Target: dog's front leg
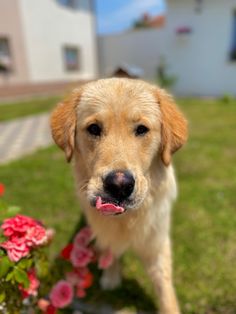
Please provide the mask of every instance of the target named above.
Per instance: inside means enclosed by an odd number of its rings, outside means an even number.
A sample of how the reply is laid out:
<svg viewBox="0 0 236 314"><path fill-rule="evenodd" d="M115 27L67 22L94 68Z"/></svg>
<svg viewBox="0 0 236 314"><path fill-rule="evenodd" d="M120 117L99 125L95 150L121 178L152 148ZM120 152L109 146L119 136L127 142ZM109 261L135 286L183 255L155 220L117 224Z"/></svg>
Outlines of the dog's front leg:
<svg viewBox="0 0 236 314"><path fill-rule="evenodd" d="M172 269L171 246L170 241L168 238L161 246L157 252L149 252L148 256L144 257L144 261L148 272L150 276L159 297L159 301L160 311L161 314L180 314L178 303L175 292L172 280Z"/></svg>
<svg viewBox="0 0 236 314"><path fill-rule="evenodd" d="M100 280L100 284L103 289L106 290L112 290L118 287L121 283L121 273L120 266L118 258L114 258L114 260L112 264L108 268L104 270L102 276Z"/></svg>

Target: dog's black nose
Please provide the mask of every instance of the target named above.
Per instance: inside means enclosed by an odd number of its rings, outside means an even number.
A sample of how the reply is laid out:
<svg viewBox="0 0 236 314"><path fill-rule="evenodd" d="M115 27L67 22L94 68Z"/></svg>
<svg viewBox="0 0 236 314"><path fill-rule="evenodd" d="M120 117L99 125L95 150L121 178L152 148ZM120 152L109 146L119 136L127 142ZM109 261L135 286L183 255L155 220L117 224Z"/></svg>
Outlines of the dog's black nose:
<svg viewBox="0 0 236 314"><path fill-rule="evenodd" d="M104 190L112 197L119 201L122 201L128 198L132 193L134 189L135 184L135 180L132 174L128 171L126 171L117 170L109 173L105 178L103 183L104 185Z"/></svg>

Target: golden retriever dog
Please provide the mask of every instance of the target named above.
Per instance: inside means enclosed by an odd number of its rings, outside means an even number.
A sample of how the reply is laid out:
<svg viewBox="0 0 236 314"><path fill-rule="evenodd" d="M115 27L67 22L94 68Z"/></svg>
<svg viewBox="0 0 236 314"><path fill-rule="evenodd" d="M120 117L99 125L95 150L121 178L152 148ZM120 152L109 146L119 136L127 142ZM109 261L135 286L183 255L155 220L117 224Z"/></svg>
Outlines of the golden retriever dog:
<svg viewBox="0 0 236 314"><path fill-rule="evenodd" d="M141 258L153 283L159 297L160 313L165 314L175 314L180 313L172 281L172 272L171 243L169 234L171 206L176 197L177 192L175 178L171 160L172 155L187 141L187 123L181 112L177 108L172 98L164 90L143 81L121 78L109 78L87 83L74 90L68 99L58 105L52 114L51 121L52 135L58 146L64 150L67 160L74 159L74 168L79 199L84 213L96 237L99 250L111 250L115 258L113 264L103 273L101 284L104 289L112 289L121 283L118 259L129 247L135 251Z"/></svg>

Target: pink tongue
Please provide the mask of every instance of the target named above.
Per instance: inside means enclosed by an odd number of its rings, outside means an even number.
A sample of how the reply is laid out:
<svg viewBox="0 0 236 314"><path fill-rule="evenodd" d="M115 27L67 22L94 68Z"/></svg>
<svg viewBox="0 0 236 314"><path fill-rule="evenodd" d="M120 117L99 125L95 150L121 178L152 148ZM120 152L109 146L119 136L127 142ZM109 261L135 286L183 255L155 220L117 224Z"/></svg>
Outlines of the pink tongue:
<svg viewBox="0 0 236 314"><path fill-rule="evenodd" d="M96 207L98 210L100 212L105 215L115 214L118 213L122 213L124 212L124 208L113 204L111 203L102 203L102 200L100 196L96 198Z"/></svg>

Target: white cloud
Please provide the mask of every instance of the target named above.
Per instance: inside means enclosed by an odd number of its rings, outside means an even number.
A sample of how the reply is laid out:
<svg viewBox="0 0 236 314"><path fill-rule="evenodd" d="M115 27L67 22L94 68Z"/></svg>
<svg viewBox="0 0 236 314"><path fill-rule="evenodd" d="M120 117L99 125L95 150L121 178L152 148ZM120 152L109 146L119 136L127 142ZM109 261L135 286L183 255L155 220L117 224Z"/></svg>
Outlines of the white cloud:
<svg viewBox="0 0 236 314"><path fill-rule="evenodd" d="M99 30L103 33L114 31L118 31L126 28L136 19L145 12L149 12L154 11L155 13L159 11L163 11L164 7L163 0L132 0L115 12L105 16L102 16L99 23Z"/></svg>

